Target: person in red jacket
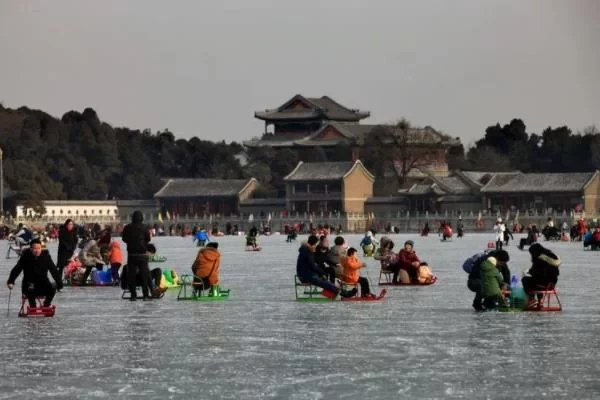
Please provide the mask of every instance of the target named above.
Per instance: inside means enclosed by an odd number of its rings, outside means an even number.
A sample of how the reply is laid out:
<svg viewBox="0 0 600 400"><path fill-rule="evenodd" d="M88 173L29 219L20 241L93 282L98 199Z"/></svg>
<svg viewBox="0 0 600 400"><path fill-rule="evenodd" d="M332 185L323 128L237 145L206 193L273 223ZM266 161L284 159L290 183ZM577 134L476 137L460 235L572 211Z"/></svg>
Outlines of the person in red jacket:
<svg viewBox="0 0 600 400"><path fill-rule="evenodd" d="M406 271L409 275L411 282L414 283L418 282L419 270L421 263L414 250L414 242L410 240L405 242L404 247L398 254L398 258L399 268Z"/></svg>

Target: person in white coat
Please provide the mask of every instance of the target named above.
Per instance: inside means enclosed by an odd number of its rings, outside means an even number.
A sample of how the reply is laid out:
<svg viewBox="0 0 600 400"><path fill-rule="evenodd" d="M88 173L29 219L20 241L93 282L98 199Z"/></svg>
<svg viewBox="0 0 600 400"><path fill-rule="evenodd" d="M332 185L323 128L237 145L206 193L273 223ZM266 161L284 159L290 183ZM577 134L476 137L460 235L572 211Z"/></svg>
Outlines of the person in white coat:
<svg viewBox="0 0 600 400"><path fill-rule="evenodd" d="M495 224L493 229L496 234L496 250L502 250L504 239L504 233L506 229L506 227L501 218L498 218L496 224Z"/></svg>

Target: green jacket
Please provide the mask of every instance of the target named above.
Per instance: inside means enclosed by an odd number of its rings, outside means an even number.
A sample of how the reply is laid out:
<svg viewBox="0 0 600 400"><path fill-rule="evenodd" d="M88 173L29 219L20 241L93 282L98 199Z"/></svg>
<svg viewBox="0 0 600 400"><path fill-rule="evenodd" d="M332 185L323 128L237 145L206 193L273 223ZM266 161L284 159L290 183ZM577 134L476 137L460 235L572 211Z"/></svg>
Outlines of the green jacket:
<svg viewBox="0 0 600 400"><path fill-rule="evenodd" d="M481 296L486 297L502 296L501 286L503 282L503 277L500 271L493 262L491 262L489 258L481 264Z"/></svg>

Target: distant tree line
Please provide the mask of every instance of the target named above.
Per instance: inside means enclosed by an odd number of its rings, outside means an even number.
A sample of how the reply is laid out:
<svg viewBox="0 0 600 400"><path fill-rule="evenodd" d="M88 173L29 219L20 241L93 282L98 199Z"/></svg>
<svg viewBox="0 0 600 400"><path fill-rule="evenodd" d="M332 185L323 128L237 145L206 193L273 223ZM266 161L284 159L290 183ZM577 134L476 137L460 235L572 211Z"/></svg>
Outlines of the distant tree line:
<svg viewBox="0 0 600 400"><path fill-rule="evenodd" d="M3 150L5 181L11 189L17 192L19 200L32 202L49 199L71 199L92 200L117 199L149 199L163 184L162 178L178 177L233 178L256 177L263 185L257 196L261 197L280 195L284 178L296 165L298 161L340 161L349 159L351 151L344 144L327 157L322 149L314 148L300 151L265 148L245 149L238 143L214 142L197 138L178 139L168 130L154 132L112 127L100 121L95 111L89 107L82 112L69 111L59 120L43 112L22 107L16 110L0 107L0 146ZM594 126L574 134L568 127L548 128L540 134L527 133L524 122L516 118L507 125L496 124L487 128L484 137L466 152L462 144L451 149L448 158L450 168L489 171L519 170L525 172L591 171L600 168L600 134ZM237 156L243 153L248 157L243 166Z"/></svg>

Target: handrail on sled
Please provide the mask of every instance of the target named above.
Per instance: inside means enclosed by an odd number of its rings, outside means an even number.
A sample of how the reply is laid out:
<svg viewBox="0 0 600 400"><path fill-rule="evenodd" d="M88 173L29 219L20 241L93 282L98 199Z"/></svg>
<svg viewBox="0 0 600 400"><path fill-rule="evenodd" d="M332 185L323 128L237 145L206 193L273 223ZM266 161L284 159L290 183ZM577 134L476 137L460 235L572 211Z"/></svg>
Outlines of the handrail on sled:
<svg viewBox="0 0 600 400"><path fill-rule="evenodd" d="M223 300L229 298L230 293L230 289L222 289L217 285L209 288L204 286L203 278L193 275L181 275L181 285L177 296L177 300L195 300L200 301ZM204 292L208 290L208 294Z"/></svg>
<svg viewBox="0 0 600 400"><path fill-rule="evenodd" d="M308 282L302 282L296 274L294 277L295 295L297 301L331 301L331 299L322 295L322 289L319 287Z"/></svg>
<svg viewBox="0 0 600 400"><path fill-rule="evenodd" d="M558 296L558 294L554 285L549 285L545 288L533 291L538 300L537 305L533 306L526 307L525 311L539 311L543 312L562 311L562 305Z"/></svg>

